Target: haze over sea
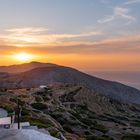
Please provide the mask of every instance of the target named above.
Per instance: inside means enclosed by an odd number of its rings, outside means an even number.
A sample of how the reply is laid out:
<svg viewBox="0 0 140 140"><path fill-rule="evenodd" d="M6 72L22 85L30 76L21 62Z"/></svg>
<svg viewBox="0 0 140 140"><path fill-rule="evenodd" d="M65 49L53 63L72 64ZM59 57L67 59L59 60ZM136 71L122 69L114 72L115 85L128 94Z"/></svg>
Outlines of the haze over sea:
<svg viewBox="0 0 140 140"><path fill-rule="evenodd" d="M99 78L107 79L112 81L116 81L122 83L136 88L140 90L140 72L138 71L132 71L134 72L130 71L132 72L128 71L120 71L122 72L114 71L110 71L106 72L102 71L85 71L88 73L94 76L101 77Z"/></svg>

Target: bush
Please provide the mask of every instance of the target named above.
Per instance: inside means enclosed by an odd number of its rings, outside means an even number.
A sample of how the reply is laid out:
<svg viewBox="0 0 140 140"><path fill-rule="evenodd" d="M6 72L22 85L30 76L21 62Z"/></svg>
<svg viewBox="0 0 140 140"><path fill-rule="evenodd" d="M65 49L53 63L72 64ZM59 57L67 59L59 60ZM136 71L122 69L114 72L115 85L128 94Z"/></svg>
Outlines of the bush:
<svg viewBox="0 0 140 140"><path fill-rule="evenodd" d="M17 100L13 98L10 98L9 101L12 102L17 103Z"/></svg>
<svg viewBox="0 0 140 140"><path fill-rule="evenodd" d="M31 106L36 109L39 110L43 110L47 108L47 106L45 104L41 103L32 103Z"/></svg>
<svg viewBox="0 0 140 140"><path fill-rule="evenodd" d="M66 124L64 126L63 124L63 129L68 132L70 133L74 133L73 132L70 125Z"/></svg>
<svg viewBox="0 0 140 140"><path fill-rule="evenodd" d="M89 128L94 129L95 129L104 133L107 133L108 131L108 130L104 125L98 124L94 124L96 125L93 125Z"/></svg>
<svg viewBox="0 0 140 140"><path fill-rule="evenodd" d="M38 96L35 97L36 102L42 102L42 98Z"/></svg>
<svg viewBox="0 0 140 140"><path fill-rule="evenodd" d="M112 138L101 136L103 137L92 136L94 135L88 135L90 136L86 136L86 140L114 140Z"/></svg>
<svg viewBox="0 0 140 140"><path fill-rule="evenodd" d="M10 106L7 105L5 106L0 107L4 109L9 113L7 114L12 113L13 113L14 109Z"/></svg>
<svg viewBox="0 0 140 140"><path fill-rule="evenodd" d="M36 126L39 128L48 128L53 126L53 124L49 121L45 119L41 118L34 118L30 116L22 116L21 119L22 122L26 121L30 122L31 125Z"/></svg>
<svg viewBox="0 0 140 140"><path fill-rule="evenodd" d="M121 139L122 140L140 140L140 135L134 134L128 134L124 135Z"/></svg>
<svg viewBox="0 0 140 140"><path fill-rule="evenodd" d="M30 113L30 111L25 108L22 108L21 115L24 116L31 114Z"/></svg>

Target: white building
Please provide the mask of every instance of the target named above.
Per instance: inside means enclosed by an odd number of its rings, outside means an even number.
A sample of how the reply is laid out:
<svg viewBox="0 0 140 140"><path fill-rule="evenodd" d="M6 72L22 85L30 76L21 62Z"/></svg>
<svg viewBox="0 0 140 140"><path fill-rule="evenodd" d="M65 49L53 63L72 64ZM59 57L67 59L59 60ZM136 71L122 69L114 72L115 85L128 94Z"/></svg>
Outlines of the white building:
<svg viewBox="0 0 140 140"><path fill-rule="evenodd" d="M30 128L30 123L28 122L20 122L20 129L26 129ZM16 129L18 129L18 123L15 123L11 125L11 128Z"/></svg>
<svg viewBox="0 0 140 140"><path fill-rule="evenodd" d="M7 129L11 127L11 117L3 117L5 118L0 118L0 128L7 128Z"/></svg>
<svg viewBox="0 0 140 140"><path fill-rule="evenodd" d="M40 87L38 88L43 89L48 88L48 86L46 85L40 85Z"/></svg>
<svg viewBox="0 0 140 140"><path fill-rule="evenodd" d="M12 117L3 117L5 118L0 118L0 128L5 128L10 129L10 128L14 129L18 129L18 123L12 123L11 118ZM20 129L26 129L30 128L30 123L28 122L20 122Z"/></svg>

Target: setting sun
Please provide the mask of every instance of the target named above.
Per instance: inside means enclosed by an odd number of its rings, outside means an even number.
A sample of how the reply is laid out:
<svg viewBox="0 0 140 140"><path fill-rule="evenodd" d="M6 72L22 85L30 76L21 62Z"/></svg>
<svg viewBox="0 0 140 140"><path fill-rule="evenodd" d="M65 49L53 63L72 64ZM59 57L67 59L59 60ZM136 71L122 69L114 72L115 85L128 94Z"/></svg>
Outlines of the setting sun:
<svg viewBox="0 0 140 140"><path fill-rule="evenodd" d="M33 57L34 56L25 52L21 52L21 53L14 54L14 58L19 61L28 61L32 59Z"/></svg>

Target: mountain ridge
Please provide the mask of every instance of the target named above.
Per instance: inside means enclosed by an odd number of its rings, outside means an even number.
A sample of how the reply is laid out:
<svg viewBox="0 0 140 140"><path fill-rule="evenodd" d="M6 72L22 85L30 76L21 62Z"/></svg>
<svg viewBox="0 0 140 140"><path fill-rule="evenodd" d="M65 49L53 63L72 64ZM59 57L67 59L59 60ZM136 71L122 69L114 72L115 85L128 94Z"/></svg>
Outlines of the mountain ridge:
<svg viewBox="0 0 140 140"><path fill-rule="evenodd" d="M57 64L47 63L40 62L34 61L31 62L22 64L11 65L7 66L0 66L0 72L16 73L24 72L38 67L47 67L54 66Z"/></svg>
<svg viewBox="0 0 140 140"><path fill-rule="evenodd" d="M3 88L8 88L6 87L13 88L25 88L38 87L41 85L56 84L76 84L84 86L91 90L95 91L99 94L112 98L119 101L129 103L140 104L140 92L139 90L132 87L127 86L117 82L111 81L106 80L89 75L72 68L63 66L55 65L57 64L52 64L40 63L32 62L40 65L41 67L36 66L35 68L28 70L24 72L8 74L7 75L3 73L0 77L0 87ZM31 64L33 63L28 63Z"/></svg>

